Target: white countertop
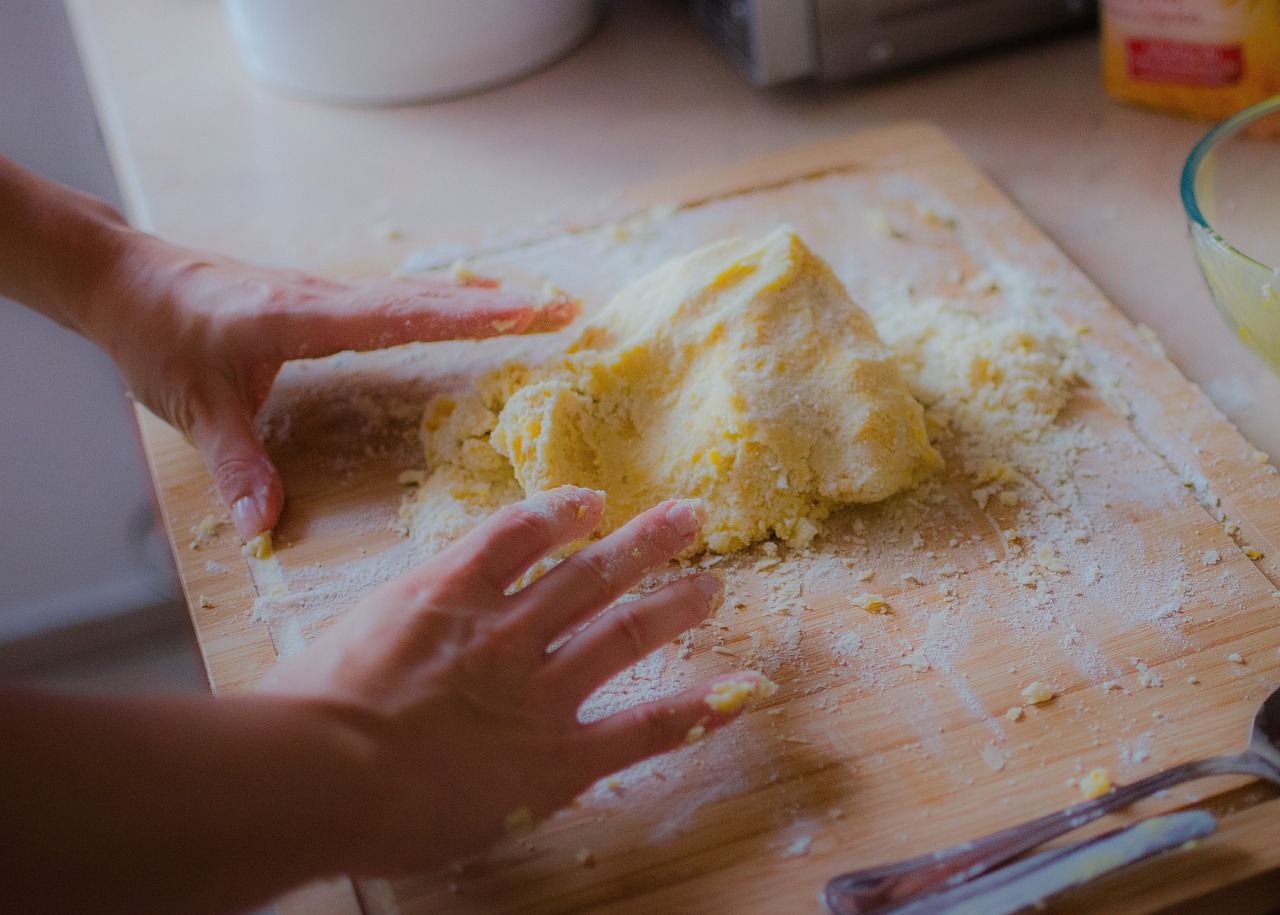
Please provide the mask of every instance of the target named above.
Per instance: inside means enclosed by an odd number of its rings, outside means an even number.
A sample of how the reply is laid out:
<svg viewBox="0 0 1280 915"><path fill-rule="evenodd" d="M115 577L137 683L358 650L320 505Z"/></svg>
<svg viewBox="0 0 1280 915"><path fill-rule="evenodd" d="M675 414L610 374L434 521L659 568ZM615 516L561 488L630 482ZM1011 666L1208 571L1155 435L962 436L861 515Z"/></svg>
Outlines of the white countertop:
<svg viewBox="0 0 1280 915"><path fill-rule="evenodd" d="M679 3L648 0L614 4L602 29L572 56L522 81L488 92L433 105L390 109L329 107L285 97L257 84L242 70L218 4L212 0L66 0L132 221L172 240L267 263L317 269L372 258L392 263L400 250L528 221L637 185L819 141L839 134L910 118L938 124L1063 248L1129 317L1154 328L1185 375L1197 382L1261 449L1280 455L1280 381L1240 344L1217 316L1191 255L1176 184L1183 159L1207 126L1110 102L1100 91L1096 37L1076 35L865 85L769 90L752 89L683 18ZM380 230L390 225L404 236L392 249Z"/></svg>

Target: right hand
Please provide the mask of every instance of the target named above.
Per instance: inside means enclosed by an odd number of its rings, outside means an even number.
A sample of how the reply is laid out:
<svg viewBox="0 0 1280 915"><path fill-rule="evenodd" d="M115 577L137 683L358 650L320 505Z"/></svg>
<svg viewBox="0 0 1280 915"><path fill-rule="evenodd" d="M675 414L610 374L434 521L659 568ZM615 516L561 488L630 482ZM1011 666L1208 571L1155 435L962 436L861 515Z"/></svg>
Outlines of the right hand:
<svg viewBox="0 0 1280 915"><path fill-rule="evenodd" d="M602 776L679 746L697 724L712 731L735 716L713 711L706 702L710 683L582 724L579 706L604 682L705 619L722 601L723 581L712 572L696 572L632 601L613 603L652 569L666 563L693 542L704 518L700 502L665 502L575 553L538 580L512 593L508 590L533 564L558 547L585 537L598 525L603 506L602 493L565 486L501 511L430 561L371 593L302 654L275 667L260 689L334 713L367 743L366 775L377 799L354 832L344 869L355 875L390 875L430 867L485 847L502 835L506 817L526 807L536 818L558 809ZM745 681L760 676L746 671L720 680Z"/></svg>
<svg viewBox="0 0 1280 915"><path fill-rule="evenodd" d="M253 421L282 365L288 360L318 358L345 350L367 351L409 343L547 332L565 327L579 312L579 302L559 294L544 302L479 278L460 281L438 276L375 280L347 281L252 265L180 248L122 227L119 257L85 311L82 330L112 357L136 400L187 435L200 452L243 540L275 527L285 501L281 480L256 433Z"/></svg>

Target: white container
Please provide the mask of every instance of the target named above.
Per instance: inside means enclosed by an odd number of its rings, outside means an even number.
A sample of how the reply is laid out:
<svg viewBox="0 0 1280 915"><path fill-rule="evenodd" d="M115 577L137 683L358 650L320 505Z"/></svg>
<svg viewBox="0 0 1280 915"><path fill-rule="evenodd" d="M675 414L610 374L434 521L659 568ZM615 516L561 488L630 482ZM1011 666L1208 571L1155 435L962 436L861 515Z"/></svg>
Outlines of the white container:
<svg viewBox="0 0 1280 915"><path fill-rule="evenodd" d="M401 104L443 98L509 81L547 64L570 51L590 33L599 20L599 0L223 0L231 27L250 72L279 89L323 101L363 105Z"/></svg>

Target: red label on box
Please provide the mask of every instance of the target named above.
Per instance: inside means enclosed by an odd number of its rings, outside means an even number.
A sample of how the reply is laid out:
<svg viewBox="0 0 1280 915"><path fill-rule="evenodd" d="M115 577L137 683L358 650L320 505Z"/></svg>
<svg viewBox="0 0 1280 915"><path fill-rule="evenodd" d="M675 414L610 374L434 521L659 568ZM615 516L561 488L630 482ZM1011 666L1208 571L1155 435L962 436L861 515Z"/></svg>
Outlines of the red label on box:
<svg viewBox="0 0 1280 915"><path fill-rule="evenodd" d="M1243 73L1243 48L1240 44L1218 45L1192 42L1145 38L1130 38L1126 45L1128 75L1135 80L1193 86L1228 86L1238 83Z"/></svg>

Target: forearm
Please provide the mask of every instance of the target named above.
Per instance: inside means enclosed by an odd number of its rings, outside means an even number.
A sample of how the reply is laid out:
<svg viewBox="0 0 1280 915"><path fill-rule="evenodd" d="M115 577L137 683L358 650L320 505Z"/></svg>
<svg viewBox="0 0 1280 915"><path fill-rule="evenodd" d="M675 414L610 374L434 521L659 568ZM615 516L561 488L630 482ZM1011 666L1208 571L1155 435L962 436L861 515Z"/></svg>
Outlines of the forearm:
<svg viewBox="0 0 1280 915"><path fill-rule="evenodd" d="M43 911L228 911L254 904L307 879L341 871L359 831L357 812L373 804L366 784L368 743L335 713L295 701L270 697L101 700L9 692L0 694L0 822L0 909ZM7 903L1 898L17 890L18 898Z"/></svg>
<svg viewBox="0 0 1280 915"><path fill-rule="evenodd" d="M50 182L0 156L0 295L22 302L60 324L85 334L87 310L123 250L142 234L129 228L119 213L101 200Z"/></svg>

